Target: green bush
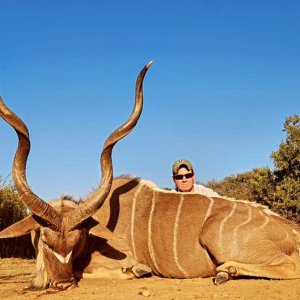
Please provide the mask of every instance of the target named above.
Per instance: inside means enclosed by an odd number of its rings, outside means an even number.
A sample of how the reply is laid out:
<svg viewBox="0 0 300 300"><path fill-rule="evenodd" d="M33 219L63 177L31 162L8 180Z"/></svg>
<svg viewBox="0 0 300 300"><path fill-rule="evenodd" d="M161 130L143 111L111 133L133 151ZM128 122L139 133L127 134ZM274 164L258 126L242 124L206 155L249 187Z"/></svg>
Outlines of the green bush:
<svg viewBox="0 0 300 300"><path fill-rule="evenodd" d="M206 185L215 190L220 194L238 199L253 200L268 206L274 211L291 220L300 223L300 118L297 114L286 119L284 125L284 131L287 135L285 140L282 141L277 151L272 152L271 157L275 167L272 172L268 167L254 169L251 171L227 177L220 181L209 181Z"/></svg>
<svg viewBox="0 0 300 300"><path fill-rule="evenodd" d="M26 208L20 200L16 191L13 185L9 182L0 177L0 231L20 220L28 215ZM31 242L30 235L20 237L16 238L0 239L0 258L9 257L21 257L30 258L34 257L34 250Z"/></svg>

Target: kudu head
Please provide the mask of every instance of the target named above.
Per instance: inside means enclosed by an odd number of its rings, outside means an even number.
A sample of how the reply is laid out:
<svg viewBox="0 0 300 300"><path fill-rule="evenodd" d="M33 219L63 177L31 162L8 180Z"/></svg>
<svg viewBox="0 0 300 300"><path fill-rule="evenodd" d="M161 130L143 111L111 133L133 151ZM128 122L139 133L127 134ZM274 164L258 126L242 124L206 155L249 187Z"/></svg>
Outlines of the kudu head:
<svg viewBox="0 0 300 300"><path fill-rule="evenodd" d="M82 254L87 246L88 229L84 225L84 221L93 215L102 205L109 193L112 183L113 178L112 157L112 149L117 142L131 132L135 126L142 112L143 100L143 92L142 87L144 77L152 62L149 62L141 71L136 80L134 109L128 120L108 137L103 147L100 160L102 177L99 187L84 201L78 204L68 200L57 201L52 205L38 197L30 188L26 179L26 164L30 149L30 143L29 134L26 126L22 120L6 106L0 97L0 116L10 125L14 128L18 136L18 145L13 164L13 179L20 198L32 213L32 215L4 230L0 233L0 238L19 236L33 231L32 239L37 251L37 267L43 274L39 277L34 285L40 288L45 288L50 285L51 287L59 289L68 289L76 286L76 281L73 270L73 265L74 259Z"/></svg>

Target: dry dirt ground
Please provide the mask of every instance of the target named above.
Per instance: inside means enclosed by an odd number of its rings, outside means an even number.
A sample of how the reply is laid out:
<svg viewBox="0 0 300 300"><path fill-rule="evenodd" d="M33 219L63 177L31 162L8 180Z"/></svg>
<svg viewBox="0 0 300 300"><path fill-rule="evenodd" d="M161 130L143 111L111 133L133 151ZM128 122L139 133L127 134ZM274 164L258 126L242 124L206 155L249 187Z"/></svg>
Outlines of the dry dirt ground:
<svg viewBox="0 0 300 300"><path fill-rule="evenodd" d="M124 280L82 279L79 283L79 287L69 291L58 292L50 289L41 291L27 291L26 289L34 275L34 260L27 260L15 259L0 259L0 299L67 299L78 299L82 300L101 299L117 300L120 299L138 300L149 299L164 299L169 300L176 299L265 299L288 299L286 300L300 299L300 280L275 280L247 279L233 280L219 286L214 286L211 278L201 279L166 279L155 277L142 279Z"/></svg>

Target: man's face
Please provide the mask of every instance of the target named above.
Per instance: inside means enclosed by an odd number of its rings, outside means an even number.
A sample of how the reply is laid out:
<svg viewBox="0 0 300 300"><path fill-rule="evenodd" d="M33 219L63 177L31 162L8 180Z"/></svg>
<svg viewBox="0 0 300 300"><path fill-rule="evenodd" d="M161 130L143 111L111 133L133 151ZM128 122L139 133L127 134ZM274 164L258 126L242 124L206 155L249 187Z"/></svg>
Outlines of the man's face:
<svg viewBox="0 0 300 300"><path fill-rule="evenodd" d="M193 188L195 176L193 173L193 171L188 171L185 167L181 167L176 175L173 175L173 180L179 192L192 192L193 190ZM187 176L182 176L185 175Z"/></svg>

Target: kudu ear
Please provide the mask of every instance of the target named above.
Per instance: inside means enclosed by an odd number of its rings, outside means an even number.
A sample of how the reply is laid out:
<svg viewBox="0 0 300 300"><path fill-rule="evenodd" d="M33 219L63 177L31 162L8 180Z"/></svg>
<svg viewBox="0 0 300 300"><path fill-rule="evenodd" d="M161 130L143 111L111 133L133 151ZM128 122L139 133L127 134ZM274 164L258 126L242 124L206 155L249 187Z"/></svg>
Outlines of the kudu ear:
<svg viewBox="0 0 300 300"><path fill-rule="evenodd" d="M108 229L104 226L93 216L94 217L91 217L84 222L84 227L88 229L89 234L101 237L102 238L108 240L114 239L115 237L115 235Z"/></svg>
<svg viewBox="0 0 300 300"><path fill-rule="evenodd" d="M28 216L20 221L8 227L0 232L0 238L10 238L17 237L25 235L29 233L33 230L38 229L40 225L34 220L32 216Z"/></svg>

